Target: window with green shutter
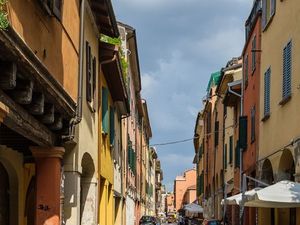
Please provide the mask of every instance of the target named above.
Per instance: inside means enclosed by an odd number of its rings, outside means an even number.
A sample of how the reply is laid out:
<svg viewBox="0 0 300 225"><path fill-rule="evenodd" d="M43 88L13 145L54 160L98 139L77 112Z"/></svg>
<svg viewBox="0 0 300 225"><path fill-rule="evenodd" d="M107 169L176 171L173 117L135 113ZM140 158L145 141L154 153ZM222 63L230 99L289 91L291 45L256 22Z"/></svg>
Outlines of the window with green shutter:
<svg viewBox="0 0 300 225"><path fill-rule="evenodd" d="M239 141L237 141L235 149L235 168L239 168L240 166L240 152L241 154L240 148Z"/></svg>
<svg viewBox="0 0 300 225"><path fill-rule="evenodd" d="M292 43L291 41L284 47L283 54L283 79L282 92L282 96L283 100L288 98L291 94L291 85L292 67Z"/></svg>
<svg viewBox="0 0 300 225"><path fill-rule="evenodd" d="M271 21L271 18L275 15L276 9L276 0L262 0L262 28L265 29L270 21Z"/></svg>
<svg viewBox="0 0 300 225"><path fill-rule="evenodd" d="M264 117L266 117L270 115L270 85L271 79L270 81L271 75L271 68L267 68L269 69L265 72L264 77Z"/></svg>
<svg viewBox="0 0 300 225"><path fill-rule="evenodd" d="M108 134L109 130L109 120L108 103L108 89L106 87L102 87L102 131L104 134Z"/></svg>
<svg viewBox="0 0 300 225"><path fill-rule="evenodd" d="M247 122L248 124L247 116L240 116L239 121L239 136L240 146L242 149L246 149L247 147Z"/></svg>
<svg viewBox="0 0 300 225"><path fill-rule="evenodd" d="M215 140L214 141L215 147L218 146L219 140L219 121L216 121L215 124L215 135L214 136Z"/></svg>
<svg viewBox="0 0 300 225"><path fill-rule="evenodd" d="M230 136L229 141L229 164L232 164L233 158L233 136Z"/></svg>
<svg viewBox="0 0 300 225"><path fill-rule="evenodd" d="M228 155L227 150L227 144L225 144L224 147L224 168L227 169L227 159Z"/></svg>
<svg viewBox="0 0 300 225"><path fill-rule="evenodd" d="M112 107L110 107L110 127L109 125L110 129L110 144L112 145L114 144L115 134L115 129L114 125L115 127L114 114L114 108Z"/></svg>

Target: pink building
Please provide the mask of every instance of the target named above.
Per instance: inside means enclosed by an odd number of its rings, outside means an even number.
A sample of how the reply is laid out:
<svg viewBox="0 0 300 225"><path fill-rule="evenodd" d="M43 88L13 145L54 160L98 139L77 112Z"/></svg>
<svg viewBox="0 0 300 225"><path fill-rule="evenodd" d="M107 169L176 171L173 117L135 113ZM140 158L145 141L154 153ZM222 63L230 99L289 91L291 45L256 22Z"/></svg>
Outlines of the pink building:
<svg viewBox="0 0 300 225"><path fill-rule="evenodd" d="M178 211L183 206L184 202L184 197L187 191L189 192L189 190L188 189L194 186L196 186L196 169L194 168L186 171L185 171L183 176L177 176L174 182L174 191L175 205L175 209ZM195 199L196 201L196 196Z"/></svg>

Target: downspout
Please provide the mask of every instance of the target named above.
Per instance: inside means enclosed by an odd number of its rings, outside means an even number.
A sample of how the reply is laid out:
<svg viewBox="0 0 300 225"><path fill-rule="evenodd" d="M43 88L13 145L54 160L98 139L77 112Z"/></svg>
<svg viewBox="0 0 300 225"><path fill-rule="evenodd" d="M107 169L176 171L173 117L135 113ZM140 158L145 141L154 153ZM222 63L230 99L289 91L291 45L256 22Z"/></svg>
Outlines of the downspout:
<svg viewBox="0 0 300 225"><path fill-rule="evenodd" d="M80 36L79 57L79 69L78 80L77 101L77 105L75 114L75 118L72 118L70 122L69 135L64 137L63 136L64 141L70 141L74 139L75 135L75 126L81 122L82 118L82 103L83 83L83 63L84 43L84 27L85 7L85 1L87 0L81 0L80 13Z"/></svg>
<svg viewBox="0 0 300 225"><path fill-rule="evenodd" d="M242 200L244 197L244 191L243 191L245 187L243 186L247 184L242 181L244 180L242 176L243 172L243 157L242 148L240 148L240 160L239 158L240 164L240 190L242 193ZM239 94L231 89L231 86L228 87L228 91L233 94L239 97L240 97L240 116L244 115L243 114L243 89L244 85L243 84L243 79L241 82L241 94ZM240 225L242 225L244 224L243 209L240 209Z"/></svg>

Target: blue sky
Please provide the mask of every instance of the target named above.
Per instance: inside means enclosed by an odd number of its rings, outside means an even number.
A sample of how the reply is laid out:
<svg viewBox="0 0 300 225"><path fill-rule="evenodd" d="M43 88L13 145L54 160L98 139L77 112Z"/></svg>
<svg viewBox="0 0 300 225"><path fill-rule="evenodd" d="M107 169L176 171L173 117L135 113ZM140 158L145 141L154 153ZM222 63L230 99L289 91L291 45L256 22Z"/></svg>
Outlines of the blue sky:
<svg viewBox="0 0 300 225"><path fill-rule="evenodd" d="M147 101L153 136L151 143L161 143L192 138L197 114L202 107L202 100L211 73L217 71L226 64L228 60L241 54L244 42L244 23L250 12L253 0L113 0L114 9L118 21L125 23L135 28L137 33L142 81L142 95ZM164 173L164 183L167 187L168 191L172 191L173 183L176 176L181 174L185 170L194 166L192 162L194 155L193 141L184 143L157 147L158 156L161 160Z"/></svg>

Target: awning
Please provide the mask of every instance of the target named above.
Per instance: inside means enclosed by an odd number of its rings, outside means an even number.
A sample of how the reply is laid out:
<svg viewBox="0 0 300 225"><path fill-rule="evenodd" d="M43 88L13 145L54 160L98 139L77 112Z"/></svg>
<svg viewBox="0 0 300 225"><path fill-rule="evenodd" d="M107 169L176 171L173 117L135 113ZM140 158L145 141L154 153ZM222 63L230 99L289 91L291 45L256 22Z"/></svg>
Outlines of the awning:
<svg viewBox="0 0 300 225"><path fill-rule="evenodd" d="M244 207L271 208L291 208L300 207L300 183L296 183L291 181L284 180L286 181L281 181L273 185L271 185L265 188L256 188L245 192L244 201ZM234 205L242 205L242 193L237 194L222 200L221 204Z"/></svg>
<svg viewBox="0 0 300 225"><path fill-rule="evenodd" d="M203 209L200 205L193 203L191 203L186 205L182 208L187 212L194 213L203 213Z"/></svg>
<svg viewBox="0 0 300 225"><path fill-rule="evenodd" d="M240 205L242 202L242 193L239 193L239 194L231 196L225 199L222 199L221 203L223 206L226 202L226 205ZM253 196L256 192L260 190L262 188L255 188L251 190L245 192L245 199L247 199L247 196ZM246 207L246 202L245 205Z"/></svg>
<svg viewBox="0 0 300 225"><path fill-rule="evenodd" d="M245 206L253 207L274 208L291 208L300 207L300 183L296 183L291 181L284 180L286 181L281 181L275 184L262 189L251 195L247 195L246 203Z"/></svg>

